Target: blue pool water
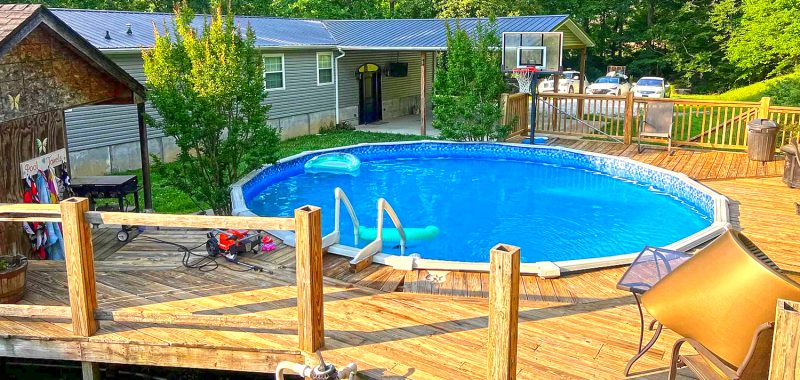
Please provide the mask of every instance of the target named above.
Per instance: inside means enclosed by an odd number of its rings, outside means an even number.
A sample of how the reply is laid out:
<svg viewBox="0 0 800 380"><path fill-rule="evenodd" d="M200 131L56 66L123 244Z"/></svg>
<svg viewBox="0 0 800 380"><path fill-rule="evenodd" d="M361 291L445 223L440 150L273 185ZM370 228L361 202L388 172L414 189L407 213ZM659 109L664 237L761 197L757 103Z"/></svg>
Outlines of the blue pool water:
<svg viewBox="0 0 800 380"><path fill-rule="evenodd" d="M247 199L247 205L255 214L269 216L291 216L295 208L308 204L322 206L323 234L333 231L334 187L341 187L349 197L362 225L375 228L377 199L384 196L395 209L404 227L438 226L440 234L434 241L410 243L407 253L419 252L422 258L471 262L486 262L491 247L500 242L521 246L523 262L554 261L601 257L639 251L644 245L661 246L681 239L710 225L711 221L705 213L647 184L641 184L589 170L538 162L484 158L419 158L364 159L358 176L323 173L312 174L298 173L261 187ZM353 244L352 223L343 208L342 215L342 244ZM384 253L400 253L398 248L384 246ZM393 227L387 216L384 227Z"/></svg>

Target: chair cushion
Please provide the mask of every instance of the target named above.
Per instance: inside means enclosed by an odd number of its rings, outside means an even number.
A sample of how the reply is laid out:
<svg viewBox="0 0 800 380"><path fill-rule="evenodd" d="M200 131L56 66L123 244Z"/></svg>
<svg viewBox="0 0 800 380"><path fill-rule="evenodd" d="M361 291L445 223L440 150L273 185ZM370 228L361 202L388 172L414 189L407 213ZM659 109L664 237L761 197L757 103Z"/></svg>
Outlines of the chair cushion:
<svg viewBox="0 0 800 380"><path fill-rule="evenodd" d="M778 299L800 300L800 285L779 272L771 261L751 242L738 232L728 231L698 252L691 258L657 283L642 296L643 306L655 319L682 336L694 339L733 367L738 368L744 360L758 326L775 319L775 309Z"/></svg>

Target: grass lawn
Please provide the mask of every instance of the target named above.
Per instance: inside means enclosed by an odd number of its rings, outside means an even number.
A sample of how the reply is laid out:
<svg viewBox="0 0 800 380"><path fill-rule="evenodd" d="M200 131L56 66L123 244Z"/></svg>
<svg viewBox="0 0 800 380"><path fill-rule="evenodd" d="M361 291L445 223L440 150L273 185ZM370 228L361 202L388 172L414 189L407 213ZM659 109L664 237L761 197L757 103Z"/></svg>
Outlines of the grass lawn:
<svg viewBox="0 0 800 380"><path fill-rule="evenodd" d="M729 101L748 101L757 102L764 96L766 91L770 86L779 81L785 79L795 79L800 77L800 72L797 72L755 83L745 86L733 89L720 94L698 95L684 95L674 94L671 96L675 98L686 99L712 100Z"/></svg>
<svg viewBox="0 0 800 380"><path fill-rule="evenodd" d="M321 134L298 137L281 142L279 149L279 157L282 158L294 155L305 151L314 150L365 143L389 142L398 141L421 140L430 139L422 136L356 131L338 131ZM168 179L161 176L155 172L151 173L153 197L153 205L156 212L182 214L192 213L209 207L196 204L181 191L171 186ZM139 178L139 183L142 184L141 170L133 170L125 174L136 174Z"/></svg>

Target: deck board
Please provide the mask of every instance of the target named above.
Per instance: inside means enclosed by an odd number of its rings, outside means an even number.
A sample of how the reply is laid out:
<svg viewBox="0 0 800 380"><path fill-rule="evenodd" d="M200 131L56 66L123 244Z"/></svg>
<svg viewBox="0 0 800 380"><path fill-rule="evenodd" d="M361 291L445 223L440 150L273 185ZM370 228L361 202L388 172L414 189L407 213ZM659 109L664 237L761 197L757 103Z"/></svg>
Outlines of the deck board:
<svg viewBox="0 0 800 380"><path fill-rule="evenodd" d="M488 274L482 273L449 272L421 270L401 271L374 264L358 274L349 272L348 259L333 255L324 255L325 360L339 365L355 361L366 378L403 378L426 379L485 378L488 305ZM192 248L205 242L204 231L147 230L127 244L114 244L115 230L94 229L98 302L103 309L134 311L172 311L202 315L247 315L295 324L297 316L293 248L279 244L274 252L244 258L265 268L263 273L235 271L228 263L209 273L181 266L182 249L152 240L159 239ZM636 349L639 325L637 309L630 295L614 288L625 267L617 267L564 275L556 280L523 275L520 286L521 293L518 358L518 379L620 379L625 363ZM277 360L299 360L296 330L178 326L103 321L97 334L89 338L73 336L68 321L0 317L0 355L152 365L183 366L272 373ZM732 199L732 221L786 271L800 271L800 243L797 226L800 221L792 202L800 201L800 190L787 188L777 176L783 168L778 163L754 164L739 153L678 150L670 157L662 150L649 148L640 153L634 148L602 142L557 140L556 144L625 156L705 179L704 184ZM62 262L31 262L28 274L28 290L22 303L45 305L67 305L66 272ZM667 330L652 350L638 362L636 379L665 378L671 343L678 337Z"/></svg>
<svg viewBox="0 0 800 380"><path fill-rule="evenodd" d="M643 152L639 153L635 144L627 145L619 143L605 141L559 137L555 137L549 145L566 147L573 149L626 157L649 164L686 174L692 178L699 180L782 176L784 168L782 158L763 164L747 160L747 154L743 152L719 151L679 148L673 147L673 154L668 156L664 147L644 146ZM517 136L508 140L514 142L519 142L523 137Z"/></svg>

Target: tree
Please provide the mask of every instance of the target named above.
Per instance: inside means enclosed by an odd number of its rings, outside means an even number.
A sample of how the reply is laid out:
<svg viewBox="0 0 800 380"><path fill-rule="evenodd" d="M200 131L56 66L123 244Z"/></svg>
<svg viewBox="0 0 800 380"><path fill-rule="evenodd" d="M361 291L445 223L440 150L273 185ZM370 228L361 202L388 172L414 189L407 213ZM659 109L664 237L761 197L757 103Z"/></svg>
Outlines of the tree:
<svg viewBox="0 0 800 380"><path fill-rule="evenodd" d="M176 187L188 194L196 203L209 205L217 214L231 214L229 186L242 175L264 164L275 162L279 138L276 129L266 124L269 105L265 104L267 94L264 87L262 61L254 46L255 36L249 25L243 35L240 26L235 25L230 10L225 16L218 4L210 20L206 20L200 34L190 26L194 16L184 2L178 7L172 31L162 34L155 28L156 41L153 50L143 51L144 69L147 79L148 98L163 119L148 118L148 124L175 138L180 151L175 164L167 165L156 163L156 170L172 179Z"/></svg>
<svg viewBox="0 0 800 380"><path fill-rule="evenodd" d="M739 2L727 0L720 3L721 10L718 14L722 31L730 33L730 37L726 45L726 57L742 71L742 76L754 76L758 79L771 75L784 74L795 70L800 60L800 20L797 16L800 12L800 3L794 0L746 0Z"/></svg>
<svg viewBox="0 0 800 380"><path fill-rule="evenodd" d="M504 138L510 130L510 126L499 124L501 117L500 98L505 88L504 74L500 71L500 43L493 21L486 26L478 22L471 37L467 30L461 28L457 21L455 30L447 22L447 52L445 57L440 60L433 89L434 115L433 126L441 131L443 138L458 140L483 140Z"/></svg>

